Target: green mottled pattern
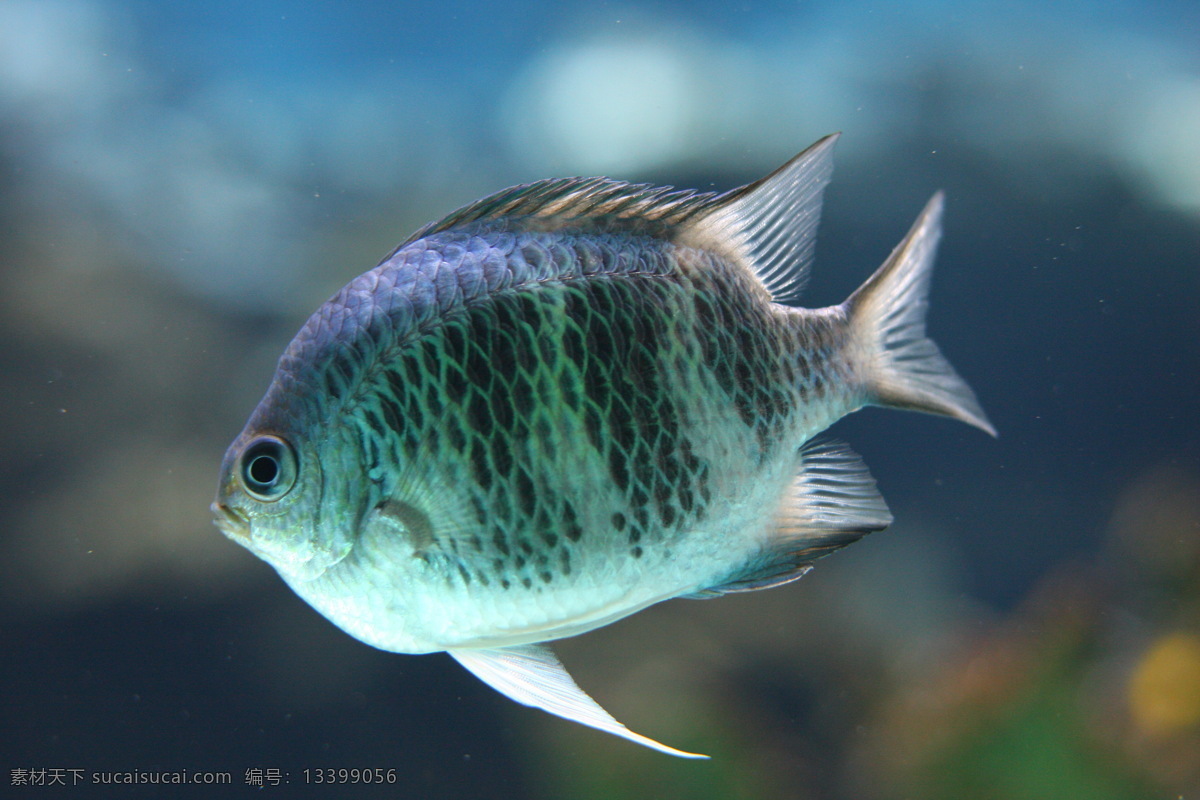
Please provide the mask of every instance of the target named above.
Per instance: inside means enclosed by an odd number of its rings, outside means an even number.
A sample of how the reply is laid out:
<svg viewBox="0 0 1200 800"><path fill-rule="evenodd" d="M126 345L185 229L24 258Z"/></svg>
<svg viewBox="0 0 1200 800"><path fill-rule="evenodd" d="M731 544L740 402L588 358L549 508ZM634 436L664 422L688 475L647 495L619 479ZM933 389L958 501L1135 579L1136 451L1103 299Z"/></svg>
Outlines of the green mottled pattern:
<svg viewBox="0 0 1200 800"><path fill-rule="evenodd" d="M834 328L818 319L792 319L760 301L761 288L710 254L657 241L595 239L578 248L560 234L525 241L525 253L542 244L552 261L587 251L626 269L585 275L574 263L551 264L550 275L464 303L384 359L358 363L346 358L329 361L335 396L346 394L340 415L362 457L364 509L397 508L429 520L406 528L429 532L414 543L422 566L414 581L430 592L447 587L471 596L484 592L551 595L581 589L599 578L637 582L649 557L667 564L678 541L703 529L711 503L731 504L779 463L779 448L792 450L828 421L799 419L800 413L820 413ZM679 580L701 582L716 575L694 574Z"/></svg>

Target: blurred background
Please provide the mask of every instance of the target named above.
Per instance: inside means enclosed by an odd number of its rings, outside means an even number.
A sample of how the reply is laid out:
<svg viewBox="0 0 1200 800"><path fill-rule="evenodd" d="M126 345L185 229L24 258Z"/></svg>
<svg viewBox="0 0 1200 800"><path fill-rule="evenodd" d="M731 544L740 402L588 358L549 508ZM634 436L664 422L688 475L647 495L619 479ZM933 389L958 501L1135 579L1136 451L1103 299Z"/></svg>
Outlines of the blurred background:
<svg viewBox="0 0 1200 800"><path fill-rule="evenodd" d="M380 2L0 0L0 490L1 784L17 769L231 771L239 795L247 768L287 771L290 796L465 798L1172 798L1200 793L1200 5L1193 2L747 2ZM714 759L682 762L512 704L444 657L379 653L343 634L297 599L269 568L215 530L208 511L222 454L269 383L275 360L311 311L416 228L479 196L518 182L579 173L721 190L758 178L822 135L843 130L806 306L838 303L886 257L933 190L946 189L949 208L932 298L931 334L975 389L1002 435L997 441L948 420L869 409L834 427L868 462L896 516L896 525L827 561L796 585L712 602L671 601L558 648L579 683L635 730ZM304 768L395 768L398 783L383 787L304 786Z"/></svg>

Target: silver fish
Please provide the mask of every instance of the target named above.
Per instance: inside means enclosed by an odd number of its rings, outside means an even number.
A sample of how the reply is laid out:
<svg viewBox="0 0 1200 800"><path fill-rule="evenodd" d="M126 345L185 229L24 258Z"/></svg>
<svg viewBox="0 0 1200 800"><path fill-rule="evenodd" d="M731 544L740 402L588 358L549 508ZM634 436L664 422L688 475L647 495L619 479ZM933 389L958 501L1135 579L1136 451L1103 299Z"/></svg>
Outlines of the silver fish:
<svg viewBox="0 0 1200 800"><path fill-rule="evenodd" d="M810 265L823 192L832 170L830 135L758 182L721 194L675 191L596 178L549 180L512 188L478 201L417 232L376 267L350 282L311 317L283 354L270 388L225 456L214 511L221 531L271 564L299 595L346 632L375 647L402 653L448 652L474 674L512 699L675 755L698 757L629 731L579 688L544 642L583 633L673 597L709 597L782 585L803 576L815 560L889 524L892 518L866 467L845 445L817 435L842 416L870 404L949 415L995 434L972 392L925 335L926 297L943 206L937 193L884 265L841 305L816 310L793 307Z"/></svg>

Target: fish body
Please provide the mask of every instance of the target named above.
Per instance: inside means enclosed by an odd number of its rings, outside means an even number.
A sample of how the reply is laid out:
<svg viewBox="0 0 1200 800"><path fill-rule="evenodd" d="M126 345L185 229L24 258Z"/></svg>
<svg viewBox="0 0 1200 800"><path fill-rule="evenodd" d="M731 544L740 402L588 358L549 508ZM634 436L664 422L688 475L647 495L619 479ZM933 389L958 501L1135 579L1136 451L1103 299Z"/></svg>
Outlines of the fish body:
<svg viewBox="0 0 1200 800"><path fill-rule="evenodd" d="M844 304L818 310L791 306L808 268L834 137L825 138L761 181L721 195L673 191L598 179L551 180L504 190L419 231L374 269L356 278L316 312L284 352L271 387L226 455L214 510L221 530L273 565L298 594L351 635L382 649L407 653L447 651L481 678L514 699L675 754L688 755L628 731L580 690L543 643L603 626L661 600L767 588L802 576L815 560L891 522L867 469L846 446L816 435L846 414L870 403L943 413L993 431L970 390L924 335L925 300L942 205L937 195L890 259Z"/></svg>

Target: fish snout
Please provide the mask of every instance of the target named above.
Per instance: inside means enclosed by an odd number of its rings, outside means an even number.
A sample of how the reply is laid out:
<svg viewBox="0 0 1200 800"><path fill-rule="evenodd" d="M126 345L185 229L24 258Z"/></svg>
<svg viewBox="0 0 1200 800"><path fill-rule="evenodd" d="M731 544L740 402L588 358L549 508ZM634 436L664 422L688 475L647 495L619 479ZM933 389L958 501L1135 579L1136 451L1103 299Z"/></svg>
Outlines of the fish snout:
<svg viewBox="0 0 1200 800"><path fill-rule="evenodd" d="M250 525L248 520L239 512L220 502L215 502L210 506L214 516L214 524L228 537L244 544L250 541Z"/></svg>

